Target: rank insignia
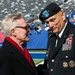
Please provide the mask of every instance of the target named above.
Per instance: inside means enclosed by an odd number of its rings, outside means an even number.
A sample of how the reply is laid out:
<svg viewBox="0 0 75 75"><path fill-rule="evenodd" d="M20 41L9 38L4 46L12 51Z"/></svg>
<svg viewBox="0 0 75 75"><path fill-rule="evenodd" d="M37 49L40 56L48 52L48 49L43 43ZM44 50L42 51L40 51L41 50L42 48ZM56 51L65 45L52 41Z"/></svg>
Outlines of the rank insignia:
<svg viewBox="0 0 75 75"><path fill-rule="evenodd" d="M63 66L64 68L68 67L68 63L67 62L63 62Z"/></svg>
<svg viewBox="0 0 75 75"><path fill-rule="evenodd" d="M74 67L75 66L75 62L71 60L70 62L69 60L69 65L70 67Z"/></svg>

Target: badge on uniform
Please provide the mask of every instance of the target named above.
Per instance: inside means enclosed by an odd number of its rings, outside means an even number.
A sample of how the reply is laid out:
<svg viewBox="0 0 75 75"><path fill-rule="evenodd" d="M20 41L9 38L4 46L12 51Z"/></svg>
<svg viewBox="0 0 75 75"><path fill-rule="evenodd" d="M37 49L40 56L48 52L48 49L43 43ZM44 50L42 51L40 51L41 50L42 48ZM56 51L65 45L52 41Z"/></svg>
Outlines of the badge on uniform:
<svg viewBox="0 0 75 75"><path fill-rule="evenodd" d="M63 44L62 49L62 51L71 50L72 46L72 39L73 41L72 36L69 36L66 40L65 44Z"/></svg>
<svg viewBox="0 0 75 75"><path fill-rule="evenodd" d="M63 62L63 67L66 68L68 67L68 63L67 62Z"/></svg>
<svg viewBox="0 0 75 75"><path fill-rule="evenodd" d="M74 67L75 66L75 62L72 60L70 61L69 62L69 67Z"/></svg>

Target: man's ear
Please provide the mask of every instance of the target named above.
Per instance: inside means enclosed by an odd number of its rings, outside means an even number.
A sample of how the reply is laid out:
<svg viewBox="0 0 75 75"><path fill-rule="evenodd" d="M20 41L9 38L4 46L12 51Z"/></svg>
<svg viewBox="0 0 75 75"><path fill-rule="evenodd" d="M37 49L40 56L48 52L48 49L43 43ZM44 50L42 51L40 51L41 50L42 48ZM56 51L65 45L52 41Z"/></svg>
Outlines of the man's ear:
<svg viewBox="0 0 75 75"><path fill-rule="evenodd" d="M10 34L14 36L16 36L15 31L16 30L12 29Z"/></svg>
<svg viewBox="0 0 75 75"><path fill-rule="evenodd" d="M66 16L65 12L62 12L62 17L64 21L66 20Z"/></svg>

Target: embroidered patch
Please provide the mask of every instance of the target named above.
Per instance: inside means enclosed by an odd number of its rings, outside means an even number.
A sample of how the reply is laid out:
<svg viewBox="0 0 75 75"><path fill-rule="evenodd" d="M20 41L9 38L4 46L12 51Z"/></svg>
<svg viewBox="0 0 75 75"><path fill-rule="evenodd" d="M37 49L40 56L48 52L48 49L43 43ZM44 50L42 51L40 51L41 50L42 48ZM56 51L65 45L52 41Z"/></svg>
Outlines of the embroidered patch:
<svg viewBox="0 0 75 75"><path fill-rule="evenodd" d="M47 17L45 18L49 17L49 12L46 10L45 9L42 13L44 17Z"/></svg>

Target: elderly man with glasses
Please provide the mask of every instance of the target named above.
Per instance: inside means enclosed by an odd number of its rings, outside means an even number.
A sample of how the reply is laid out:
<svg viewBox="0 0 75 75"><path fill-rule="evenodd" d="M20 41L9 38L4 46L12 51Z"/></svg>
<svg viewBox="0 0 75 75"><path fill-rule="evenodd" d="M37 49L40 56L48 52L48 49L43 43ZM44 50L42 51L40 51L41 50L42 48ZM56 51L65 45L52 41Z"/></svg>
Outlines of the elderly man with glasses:
<svg viewBox="0 0 75 75"><path fill-rule="evenodd" d="M22 13L14 13L16 14L7 15L7 17L5 17L5 18L2 22L1 24L2 32L4 32L6 36L6 37L0 50L0 75L37 75L37 74L34 63L32 59L25 46L24 45L25 42L28 41L29 41L28 32L29 34L30 30L27 23L23 18L21 14Z"/></svg>

